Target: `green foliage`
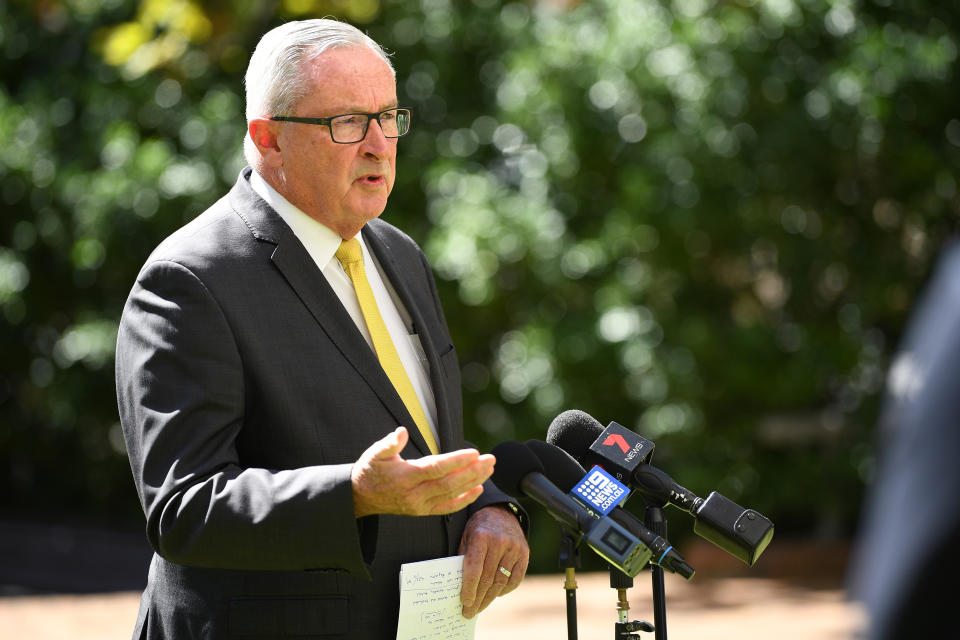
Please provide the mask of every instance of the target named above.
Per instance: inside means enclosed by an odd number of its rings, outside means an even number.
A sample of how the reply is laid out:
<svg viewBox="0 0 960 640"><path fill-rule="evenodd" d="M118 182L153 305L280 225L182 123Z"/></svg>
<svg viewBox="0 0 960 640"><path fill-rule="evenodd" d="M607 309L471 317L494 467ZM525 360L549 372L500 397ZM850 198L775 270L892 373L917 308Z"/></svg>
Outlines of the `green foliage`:
<svg viewBox="0 0 960 640"><path fill-rule="evenodd" d="M263 32L285 19L330 13L353 19L395 54L400 102L414 109L414 131L402 140L396 186L385 217L418 238L434 265L463 368L467 435L485 451L503 439L542 438L555 414L576 407L644 433L658 444L655 461L697 494L717 490L772 517L781 533L850 533L872 458L872 426L887 361L934 254L956 220L960 125L957 113L959 10L948 2L772 0L718 3L705 0L599 0L577 3L424 0L420 3L246 2L71 2L0 6L0 198L8 210L0 224L0 452L10 461L0 479L5 507L135 516L136 503L117 423L112 376L113 340L122 303L145 256L164 235L211 204L232 184L242 164L242 74L248 52Z"/></svg>
<svg viewBox="0 0 960 640"><path fill-rule="evenodd" d="M958 128L950 89L957 77L956 19L947 9L933 7L921 18L880 5L610 1L585 3L561 11L545 4L475 2L456 45L423 29L414 47L397 51L411 105L428 120L417 134L434 141L434 159L415 153L427 199L426 248L439 275L461 300L447 309L464 365L468 415L476 441L487 447L504 438L541 438L555 413L573 406L635 429L658 441L657 461L698 493L715 489L773 515L785 532L849 532L856 517L859 492L870 470L872 421L887 359L930 260L957 213ZM426 8L426 18L461 28L444 2Z"/></svg>

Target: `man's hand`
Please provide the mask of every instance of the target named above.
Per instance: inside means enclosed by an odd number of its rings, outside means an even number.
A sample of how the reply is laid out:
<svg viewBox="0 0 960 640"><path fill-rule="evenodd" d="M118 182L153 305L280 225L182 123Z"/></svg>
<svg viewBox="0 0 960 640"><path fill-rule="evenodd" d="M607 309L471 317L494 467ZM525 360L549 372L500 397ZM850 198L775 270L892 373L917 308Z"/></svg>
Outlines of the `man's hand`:
<svg viewBox="0 0 960 640"><path fill-rule="evenodd" d="M470 618L485 609L494 599L515 589L524 578L529 559L529 548L521 527L515 516L503 507L492 505L475 512L468 521L458 551L465 556L463 568L463 583L461 594L463 617ZM500 570L501 566L510 576Z"/></svg>
<svg viewBox="0 0 960 640"><path fill-rule="evenodd" d="M354 465L351 476L355 514L357 518L378 513L415 516L440 515L456 512L474 502L483 491L482 483L492 475L495 459L491 454L480 455L476 450L468 449L406 461L399 455L410 437L405 427L398 427L395 431L371 445Z"/></svg>

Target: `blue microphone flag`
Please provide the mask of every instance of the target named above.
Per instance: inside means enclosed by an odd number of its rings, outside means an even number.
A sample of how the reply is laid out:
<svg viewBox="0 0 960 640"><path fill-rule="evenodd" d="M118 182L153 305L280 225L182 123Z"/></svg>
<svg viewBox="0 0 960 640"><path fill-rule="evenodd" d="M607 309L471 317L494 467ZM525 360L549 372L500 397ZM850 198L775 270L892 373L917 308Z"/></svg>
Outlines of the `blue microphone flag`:
<svg viewBox="0 0 960 640"><path fill-rule="evenodd" d="M580 501L588 507L598 513L599 517L606 516L617 506L625 500L630 492L627 486L621 483L599 466L595 466L570 490L569 494Z"/></svg>

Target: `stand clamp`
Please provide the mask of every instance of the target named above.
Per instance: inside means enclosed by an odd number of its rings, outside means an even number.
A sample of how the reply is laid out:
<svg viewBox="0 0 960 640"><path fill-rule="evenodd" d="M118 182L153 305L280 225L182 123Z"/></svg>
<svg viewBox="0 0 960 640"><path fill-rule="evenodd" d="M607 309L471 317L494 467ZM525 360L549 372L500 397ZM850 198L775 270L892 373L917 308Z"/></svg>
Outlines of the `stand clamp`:
<svg viewBox="0 0 960 640"><path fill-rule="evenodd" d="M619 622L615 623L615 640L632 640L641 638L638 632L653 632L655 629L653 625L646 621L636 620L629 622Z"/></svg>

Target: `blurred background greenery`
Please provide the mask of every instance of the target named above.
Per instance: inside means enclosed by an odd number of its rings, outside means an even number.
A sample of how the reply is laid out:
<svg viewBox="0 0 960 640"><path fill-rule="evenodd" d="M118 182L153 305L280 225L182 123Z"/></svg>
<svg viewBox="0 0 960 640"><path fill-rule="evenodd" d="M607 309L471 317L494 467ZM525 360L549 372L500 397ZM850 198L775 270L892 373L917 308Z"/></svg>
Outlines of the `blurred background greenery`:
<svg viewBox="0 0 960 640"><path fill-rule="evenodd" d="M242 76L249 52L265 31L285 20L332 15L359 26L395 54L400 103L414 109L414 131L400 142L397 183L384 217L418 239L432 261L463 368L467 435L485 451L504 439L543 438L553 417L567 408L583 409L605 424L613 419L657 442L654 462L695 493L720 492L773 518L780 536L843 540L852 536L873 462L873 424L888 362L912 303L960 212L959 4L926 0L273 0L10 0L0 5L0 203L0 435L0 508L5 515L75 517L119 523L142 522L118 424L111 367L118 317L139 267L157 241L214 202L237 179L244 131ZM535 545L534 571L555 569L554 545ZM681 520L671 525L670 539L683 540L692 527ZM555 534L537 511L536 536Z"/></svg>

